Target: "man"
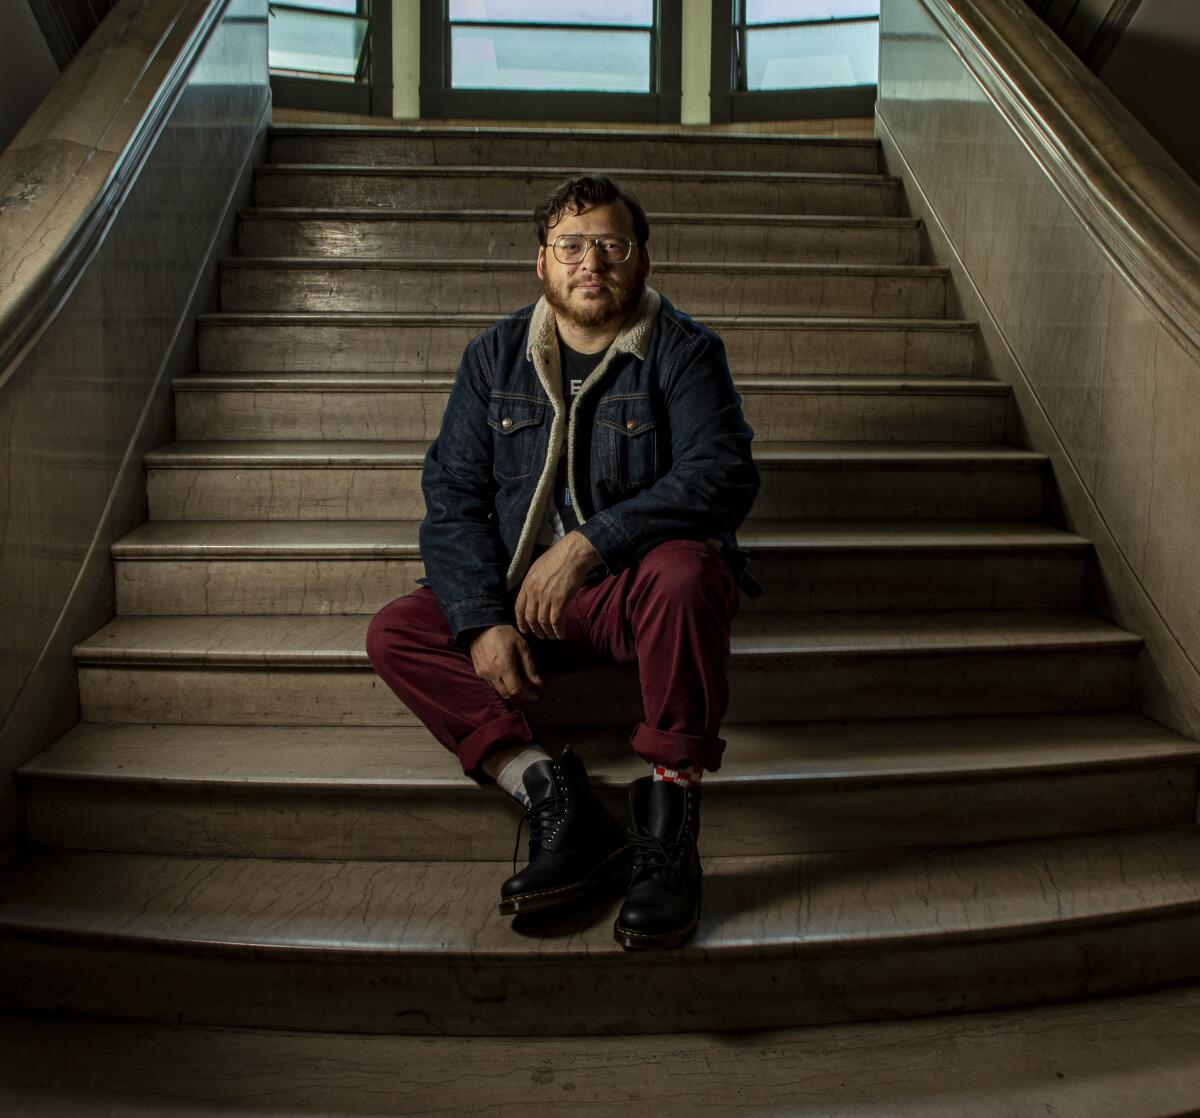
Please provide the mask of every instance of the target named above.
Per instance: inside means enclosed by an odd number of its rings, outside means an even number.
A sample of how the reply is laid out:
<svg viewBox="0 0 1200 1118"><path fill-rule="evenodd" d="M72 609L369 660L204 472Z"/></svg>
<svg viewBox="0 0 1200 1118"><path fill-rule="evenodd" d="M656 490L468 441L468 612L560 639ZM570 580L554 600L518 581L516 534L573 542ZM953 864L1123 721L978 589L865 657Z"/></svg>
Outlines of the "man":
<svg viewBox="0 0 1200 1118"><path fill-rule="evenodd" d="M741 583L754 592L734 537L759 488L750 439L720 340L645 285L650 269L648 220L634 195L603 175L583 175L561 184L535 211L542 296L536 304L498 322L468 345L422 474L427 513L419 534L426 586L385 606L371 622L366 648L378 673L473 777L490 777L524 806L530 827L529 864L501 886L501 913L525 913L564 903L589 891L628 850L627 836L597 800L579 758L569 749L557 760L542 750L520 706L535 701L543 687L542 673L587 653L638 666L645 714L629 743L654 769L630 787L632 878L613 933L628 949L682 944L698 924L701 875L698 848L700 774L718 768L725 743L717 734L728 700L729 631Z"/></svg>

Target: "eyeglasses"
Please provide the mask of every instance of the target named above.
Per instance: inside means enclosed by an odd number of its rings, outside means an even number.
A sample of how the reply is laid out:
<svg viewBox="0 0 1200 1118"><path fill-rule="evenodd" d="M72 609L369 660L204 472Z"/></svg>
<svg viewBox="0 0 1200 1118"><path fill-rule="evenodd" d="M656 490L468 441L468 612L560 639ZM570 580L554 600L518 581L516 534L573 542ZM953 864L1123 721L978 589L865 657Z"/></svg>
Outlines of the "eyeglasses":
<svg viewBox="0 0 1200 1118"><path fill-rule="evenodd" d="M623 263L629 259L633 243L629 236L608 233L592 235L583 234L561 235L555 238L550 244L555 257L562 264L577 264L582 262L593 246L601 259L610 264Z"/></svg>

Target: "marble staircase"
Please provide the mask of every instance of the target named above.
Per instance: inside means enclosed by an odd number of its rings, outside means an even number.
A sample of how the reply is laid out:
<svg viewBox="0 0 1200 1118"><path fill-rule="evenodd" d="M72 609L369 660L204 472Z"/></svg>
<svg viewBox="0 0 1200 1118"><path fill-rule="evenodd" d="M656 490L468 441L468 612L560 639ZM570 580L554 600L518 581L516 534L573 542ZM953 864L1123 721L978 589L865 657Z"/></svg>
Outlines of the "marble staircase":
<svg viewBox="0 0 1200 1118"><path fill-rule="evenodd" d="M769 136L278 126L239 227L239 255L222 263L219 308L199 321L199 369L175 383L177 440L146 456L149 520L114 546L118 616L76 649L84 721L19 771L31 849L0 885L0 1004L15 1009L213 1025L382 1033L564 1035L747 1029L988 1009L1143 988L1200 975L1200 833L1195 826L1200 746L1136 713L1132 668L1142 642L1091 610L1091 544L1063 526L1046 457L1023 447L1007 386L983 378L975 324L955 319L947 270L921 261L920 232L871 142ZM751 425L764 488L741 536L768 595L745 605L735 627L727 765L704 781L705 906L700 932L686 947L653 957L625 954L610 937L621 884L576 909L514 924L494 911L517 821L505 798L468 780L371 671L362 645L369 616L418 577L419 470L464 344L498 316L535 298L529 209L570 163L618 166L650 210L655 287L723 334ZM571 704L552 691L535 714L548 742L572 741L615 811L639 765L623 745L639 704L633 675L616 669L578 676Z"/></svg>

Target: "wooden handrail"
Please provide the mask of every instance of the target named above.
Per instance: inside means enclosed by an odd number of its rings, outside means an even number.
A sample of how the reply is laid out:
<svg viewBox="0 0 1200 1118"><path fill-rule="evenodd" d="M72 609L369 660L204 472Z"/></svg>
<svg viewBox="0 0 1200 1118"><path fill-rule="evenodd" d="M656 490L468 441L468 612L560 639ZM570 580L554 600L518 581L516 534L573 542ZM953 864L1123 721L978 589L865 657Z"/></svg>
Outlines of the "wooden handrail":
<svg viewBox="0 0 1200 1118"><path fill-rule="evenodd" d="M1129 278L1180 336L1200 354L1200 188L1098 78L1019 0L921 0L942 32L1072 205Z"/></svg>
<svg viewBox="0 0 1200 1118"><path fill-rule="evenodd" d="M232 0L121 0L103 20L8 147L0 155L0 385L57 313L136 178L146 157L175 104L200 53Z"/></svg>

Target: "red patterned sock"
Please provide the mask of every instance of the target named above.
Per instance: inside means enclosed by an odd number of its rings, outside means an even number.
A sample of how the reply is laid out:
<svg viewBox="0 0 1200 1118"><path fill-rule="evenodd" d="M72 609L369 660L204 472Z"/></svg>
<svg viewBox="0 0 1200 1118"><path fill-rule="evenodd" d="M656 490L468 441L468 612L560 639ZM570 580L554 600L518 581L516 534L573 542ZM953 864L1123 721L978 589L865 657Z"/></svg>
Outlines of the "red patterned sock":
<svg viewBox="0 0 1200 1118"><path fill-rule="evenodd" d="M700 766L692 764L684 764L675 769L661 765L654 765L652 777L653 781L669 781L685 787L699 786L704 771Z"/></svg>

